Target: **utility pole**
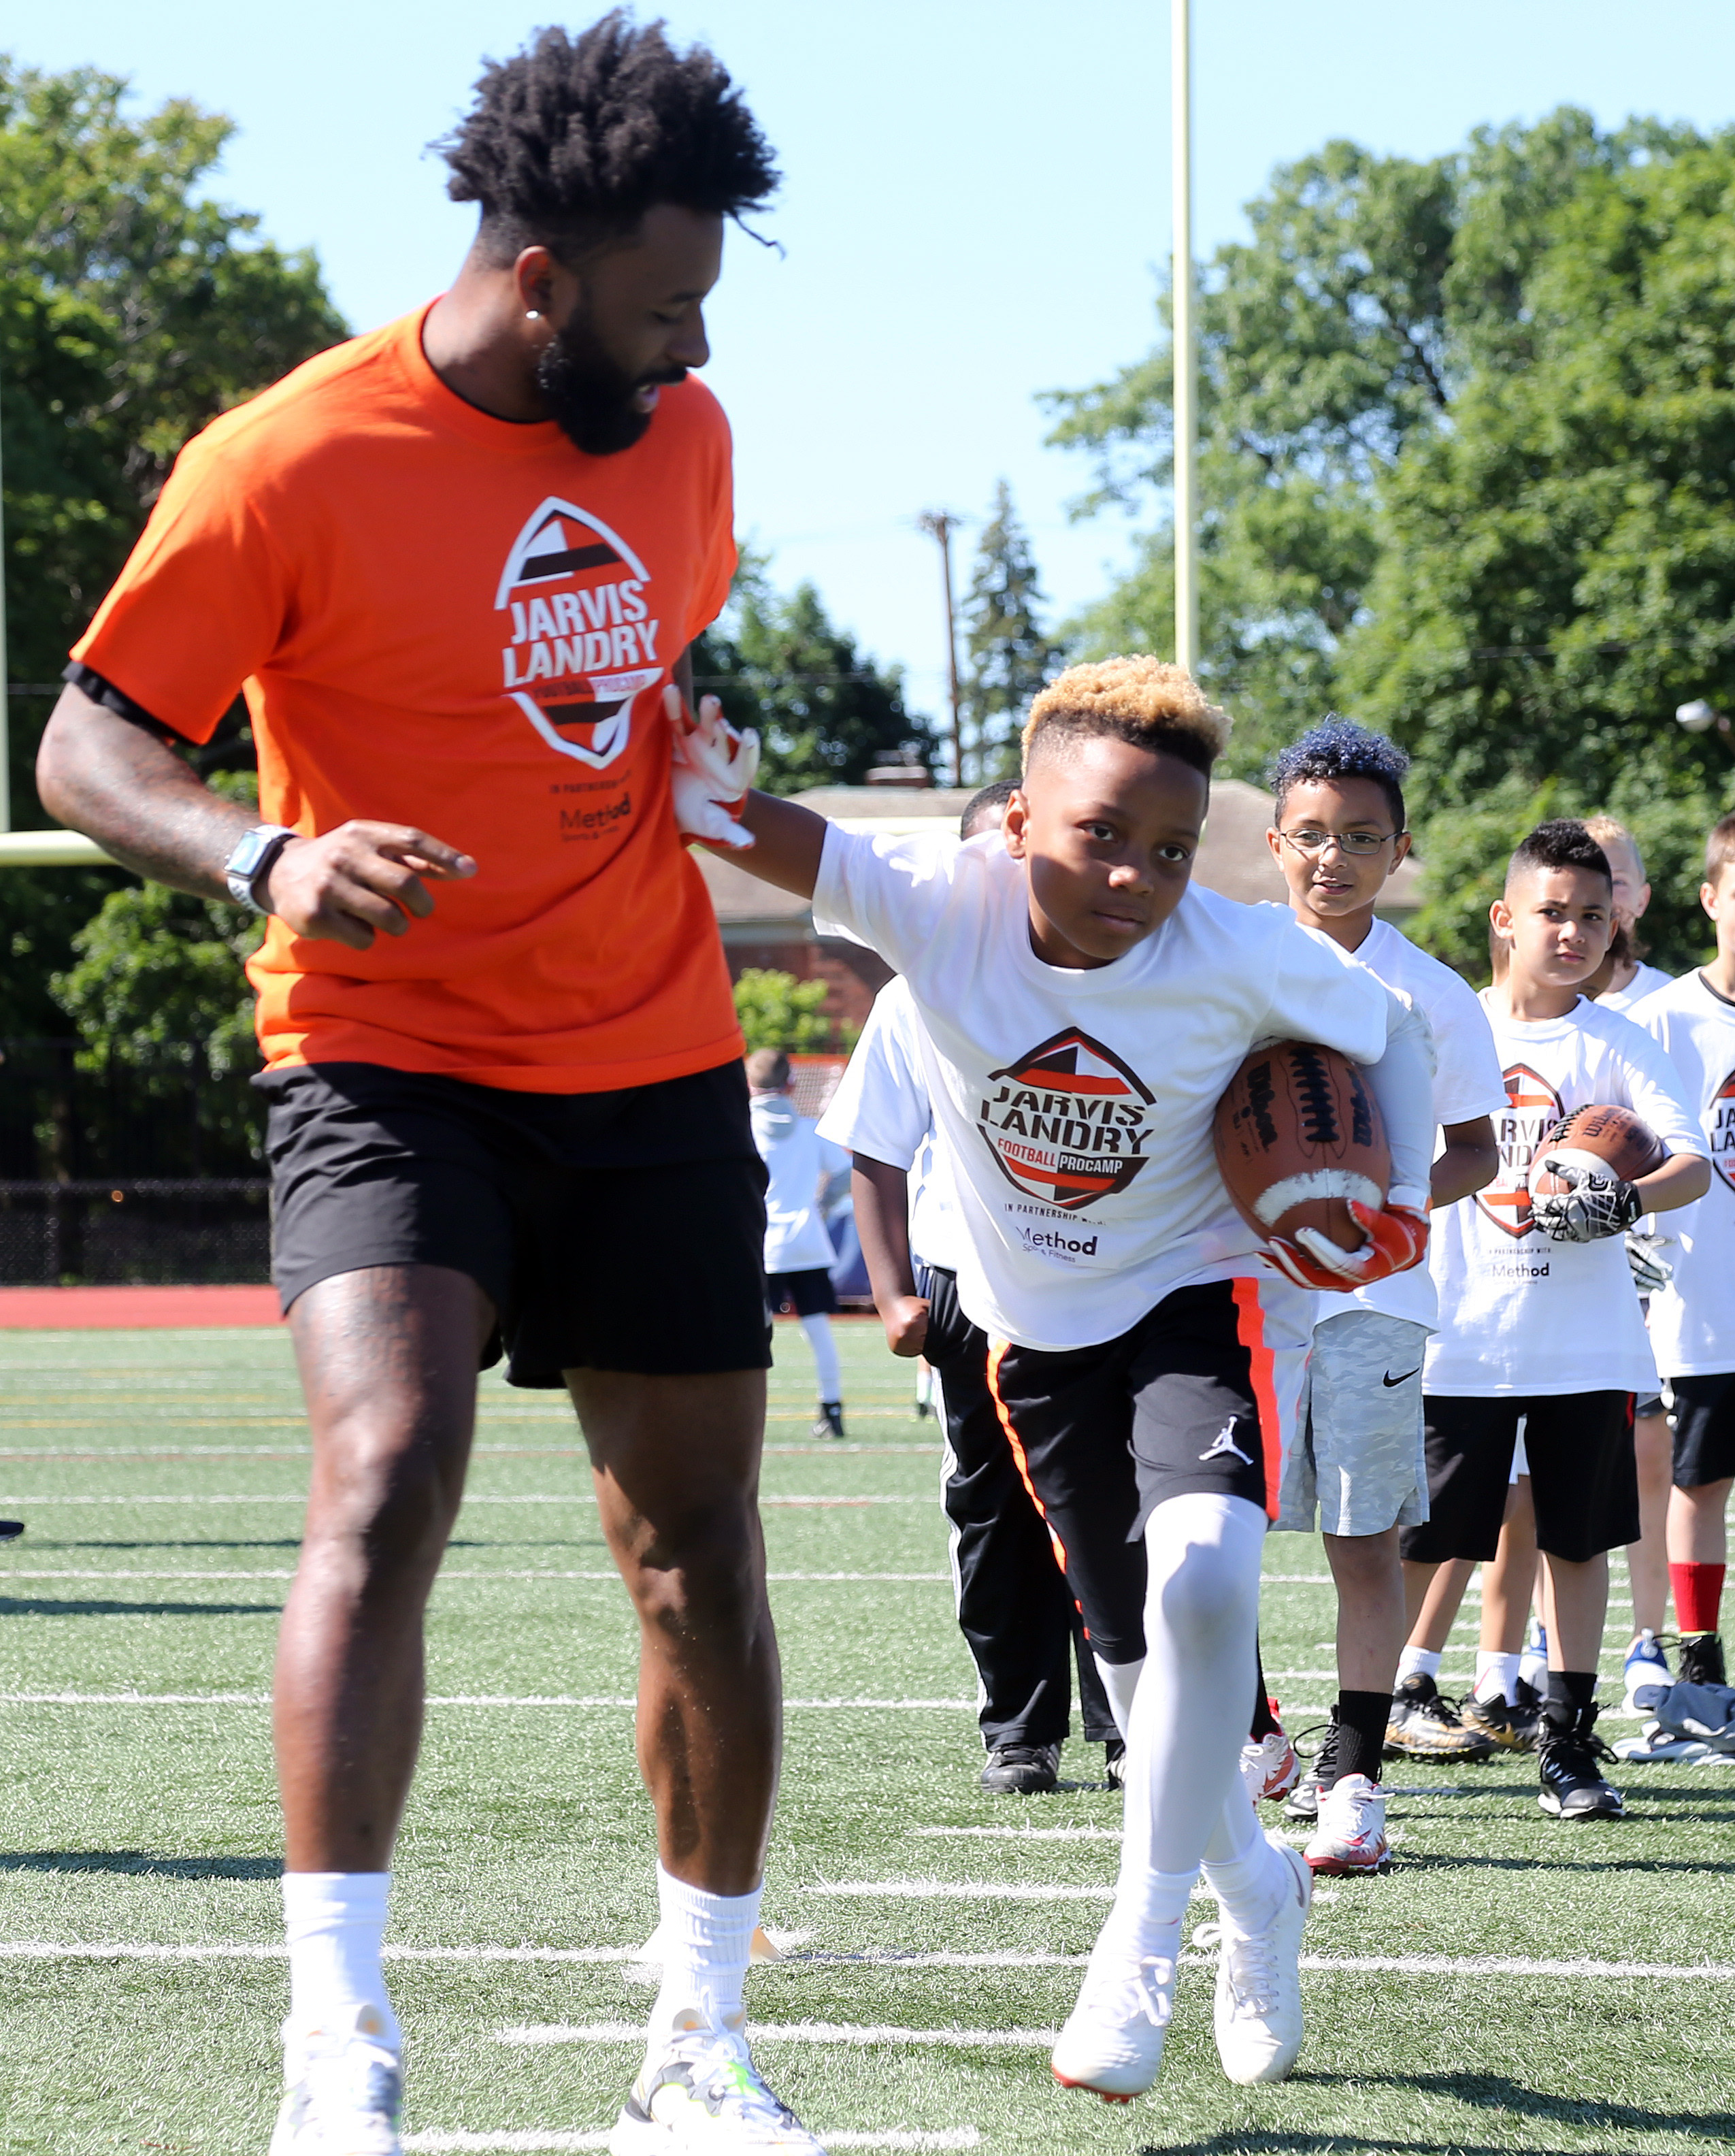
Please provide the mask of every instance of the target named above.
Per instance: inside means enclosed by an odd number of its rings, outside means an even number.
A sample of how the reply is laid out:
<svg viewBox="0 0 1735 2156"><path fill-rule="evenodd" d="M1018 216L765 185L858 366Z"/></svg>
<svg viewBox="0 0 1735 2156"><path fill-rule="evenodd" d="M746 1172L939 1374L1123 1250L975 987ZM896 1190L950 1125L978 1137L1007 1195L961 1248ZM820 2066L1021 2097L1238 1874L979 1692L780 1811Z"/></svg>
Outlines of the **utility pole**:
<svg viewBox="0 0 1735 2156"><path fill-rule="evenodd" d="M918 527L936 538L940 546L947 632L947 647L954 785L963 785L960 694L950 544L952 533L963 521L948 511L921 512L916 520Z"/></svg>
<svg viewBox="0 0 1735 2156"><path fill-rule="evenodd" d="M1172 39L1173 249L1172 253L1174 586L1176 663L1190 674L1195 672L1199 657L1198 569L1197 362L1191 192L1190 0L1170 0Z"/></svg>

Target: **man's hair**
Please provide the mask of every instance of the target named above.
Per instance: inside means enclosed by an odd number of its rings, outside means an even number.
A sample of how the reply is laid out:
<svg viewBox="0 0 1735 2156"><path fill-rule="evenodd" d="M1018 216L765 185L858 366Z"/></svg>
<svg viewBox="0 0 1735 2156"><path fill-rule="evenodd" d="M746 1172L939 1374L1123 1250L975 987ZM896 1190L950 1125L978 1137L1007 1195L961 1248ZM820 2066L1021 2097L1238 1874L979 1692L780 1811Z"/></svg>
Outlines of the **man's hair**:
<svg viewBox="0 0 1735 2156"><path fill-rule="evenodd" d="M1000 823L1005 809L1018 786L1016 780L1001 778L981 788L966 804L960 819L960 838L966 840Z"/></svg>
<svg viewBox="0 0 1735 2156"><path fill-rule="evenodd" d="M1342 716L1331 716L1281 751L1272 762L1267 778L1275 795L1274 819L1281 818L1288 793L1294 786L1308 782L1364 778L1381 788L1398 832L1405 829L1406 814L1401 782L1409 767L1410 757L1388 738Z"/></svg>
<svg viewBox="0 0 1735 2156"><path fill-rule="evenodd" d="M1554 819L1537 826L1520 844L1509 860L1506 879L1507 889L1519 875L1552 870L1583 870L1604 876L1612 886L1612 875L1606 855L1582 821L1570 819Z"/></svg>
<svg viewBox="0 0 1735 2156"><path fill-rule="evenodd" d="M669 43L661 21L635 27L627 10L617 8L573 39L558 27L542 29L527 49L503 62L486 62L471 112L439 146L451 169L447 189L453 199L481 205L481 240L491 260L510 263L525 246L539 243L565 260L631 236L651 207L664 203L732 218L767 199L779 180L770 149L721 64L701 44L680 53Z"/></svg>
<svg viewBox="0 0 1735 2156"><path fill-rule="evenodd" d="M1724 867L1735 861L1735 812L1730 812L1720 819L1707 836L1705 857L1705 881L1715 884Z"/></svg>
<svg viewBox="0 0 1735 2156"><path fill-rule="evenodd" d="M1639 883L1643 884L1645 879L1643 855L1636 838L1629 829L1612 816L1600 814L1583 819L1584 828L1607 853L1611 845L1624 846L1630 852L1637 869Z"/></svg>
<svg viewBox="0 0 1735 2156"><path fill-rule="evenodd" d="M788 1087L792 1075L788 1055L779 1050L762 1049L748 1054L746 1061L746 1070L750 1089L756 1091L782 1091Z"/></svg>
<svg viewBox="0 0 1735 2156"><path fill-rule="evenodd" d="M1232 723L1225 712L1210 704L1199 686L1183 669L1148 656L1116 657L1068 668L1037 695L1021 737L1024 767L1028 771L1038 747L1053 747L1065 741L1096 737L1118 737L1145 749L1170 754L1209 778L1213 764L1226 747Z"/></svg>

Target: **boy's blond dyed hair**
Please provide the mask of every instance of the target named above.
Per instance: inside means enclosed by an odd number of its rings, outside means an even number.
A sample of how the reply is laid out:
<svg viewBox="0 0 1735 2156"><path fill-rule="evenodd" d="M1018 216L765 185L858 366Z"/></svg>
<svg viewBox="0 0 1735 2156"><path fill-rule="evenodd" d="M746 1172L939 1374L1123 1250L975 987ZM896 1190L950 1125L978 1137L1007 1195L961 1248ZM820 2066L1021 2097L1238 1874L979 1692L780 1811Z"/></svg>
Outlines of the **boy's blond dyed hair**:
<svg viewBox="0 0 1735 2156"><path fill-rule="evenodd" d="M1227 745L1232 723L1226 712L1211 704L1190 675L1178 666L1147 655L1120 656L1069 668L1040 691L1033 702L1021 739L1026 771L1040 741L1111 737L1175 757L1206 776Z"/></svg>
<svg viewBox="0 0 1735 2156"><path fill-rule="evenodd" d="M1646 877L1642 851L1634 834L1619 820L1604 813L1584 818L1584 827L1605 851L1611 844L1625 847L1630 852L1637 868L1639 882L1643 885Z"/></svg>

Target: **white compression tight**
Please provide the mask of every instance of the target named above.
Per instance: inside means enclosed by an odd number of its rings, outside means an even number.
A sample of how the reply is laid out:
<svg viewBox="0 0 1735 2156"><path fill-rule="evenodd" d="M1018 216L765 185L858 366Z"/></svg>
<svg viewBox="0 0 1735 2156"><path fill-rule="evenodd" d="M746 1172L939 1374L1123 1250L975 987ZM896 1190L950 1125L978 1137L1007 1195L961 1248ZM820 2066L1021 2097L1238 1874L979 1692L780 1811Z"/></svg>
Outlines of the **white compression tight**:
<svg viewBox="0 0 1735 2156"><path fill-rule="evenodd" d="M1257 1615L1265 1514L1246 1499L1197 1492L1161 1503L1147 1524L1146 1659L1142 1664L1103 1667L1111 1702L1127 1742L1124 1832L1116 1902L1103 1937L1148 1951L1158 1930L1178 1924L1203 1859L1210 1884L1232 1914L1262 1922L1279 1881L1238 1768L1255 1687Z"/></svg>
<svg viewBox="0 0 1735 2156"><path fill-rule="evenodd" d="M822 1402L835 1404L841 1400L839 1359L829 1317L822 1313L801 1318L800 1323L814 1357L819 1397Z"/></svg>

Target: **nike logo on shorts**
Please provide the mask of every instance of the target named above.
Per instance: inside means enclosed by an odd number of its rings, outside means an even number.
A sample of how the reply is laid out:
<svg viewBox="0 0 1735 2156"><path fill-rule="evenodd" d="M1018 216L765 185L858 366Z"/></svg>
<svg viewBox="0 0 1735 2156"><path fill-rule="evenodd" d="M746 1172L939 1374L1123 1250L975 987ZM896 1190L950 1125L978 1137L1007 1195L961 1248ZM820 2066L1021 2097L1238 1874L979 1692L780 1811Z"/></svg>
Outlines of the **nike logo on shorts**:
<svg viewBox="0 0 1735 2156"><path fill-rule="evenodd" d="M1383 1378L1383 1385L1386 1388L1393 1388L1408 1382L1411 1378L1419 1373L1420 1365L1415 1369L1395 1378L1388 1372Z"/></svg>
<svg viewBox="0 0 1735 2156"><path fill-rule="evenodd" d="M1255 1463L1233 1440L1236 1424L1232 1419L1205 1451L1200 1453L1199 1459L1203 1462L1226 1454L1232 1454L1250 1466Z"/></svg>

